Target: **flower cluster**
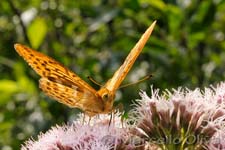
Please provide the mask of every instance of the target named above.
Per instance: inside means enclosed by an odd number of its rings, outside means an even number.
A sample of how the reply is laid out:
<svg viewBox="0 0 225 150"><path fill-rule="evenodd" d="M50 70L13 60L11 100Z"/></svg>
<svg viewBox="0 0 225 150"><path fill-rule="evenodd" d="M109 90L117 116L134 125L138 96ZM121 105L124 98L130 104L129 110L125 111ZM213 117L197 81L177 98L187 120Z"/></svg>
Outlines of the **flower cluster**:
<svg viewBox="0 0 225 150"><path fill-rule="evenodd" d="M120 119L119 114L115 114L111 121L108 115L97 116L89 120L90 118L85 117L81 114L78 120L69 125L58 126L54 127L44 134L39 134L37 142L32 139L28 140L22 147L22 150L98 150L125 149L129 150L130 149L134 149L142 146L141 143L133 143L129 142L133 137L133 135L129 133L126 128L121 127L121 123L117 123Z"/></svg>
<svg viewBox="0 0 225 150"><path fill-rule="evenodd" d="M28 141L22 146L22 150L37 150L41 149L54 150L121 150L142 150L146 149L151 150L156 149L171 150L178 149L182 150L187 149L205 149L214 150L225 149L225 83L221 83L216 87L206 88L202 91L198 88L194 90L184 89L180 88L172 91L167 90L161 94L159 94L160 90L152 90L150 98L145 92L141 92L142 99L137 101L133 110L130 111L129 118L126 122L121 122L121 117L119 114L115 114L110 121L109 115L101 115L91 119L91 121L87 120L82 116L71 125L67 125L54 127L51 130L44 134L39 135L37 142L32 139Z"/></svg>
<svg viewBox="0 0 225 150"><path fill-rule="evenodd" d="M225 149L225 83L221 83L215 88L207 88L203 91L196 89L192 91L188 89L182 89L174 90L171 92L167 90L159 97L159 90L152 91L152 96L149 98L145 92L141 93L142 100L139 100L137 105L132 112L132 116L129 120L136 123L133 124L133 132L143 138L147 141L155 144L163 149L184 149L186 148L191 149L195 148L210 149Z"/></svg>

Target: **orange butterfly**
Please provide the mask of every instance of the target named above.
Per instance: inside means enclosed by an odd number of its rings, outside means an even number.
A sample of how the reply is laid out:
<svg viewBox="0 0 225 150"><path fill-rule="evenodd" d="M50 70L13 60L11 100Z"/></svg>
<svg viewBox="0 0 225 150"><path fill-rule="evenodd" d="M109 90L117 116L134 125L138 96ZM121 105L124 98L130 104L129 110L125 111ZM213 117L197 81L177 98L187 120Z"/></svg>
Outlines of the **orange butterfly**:
<svg viewBox="0 0 225 150"><path fill-rule="evenodd" d="M55 60L45 55L20 44L15 44L14 46L19 55L23 57L28 63L41 77L39 81L39 85L42 90L49 96L55 99L59 102L64 104L70 107L74 107L79 108L84 111L87 115L92 116L98 114L102 114L111 112L113 108L113 104L116 90L117 90L129 71L142 50L144 46L151 34L156 23L156 21L154 21L151 26L147 29L138 42L128 55L124 62L120 67L114 74L112 78L108 80L106 84L97 91L87 83L74 73Z"/></svg>

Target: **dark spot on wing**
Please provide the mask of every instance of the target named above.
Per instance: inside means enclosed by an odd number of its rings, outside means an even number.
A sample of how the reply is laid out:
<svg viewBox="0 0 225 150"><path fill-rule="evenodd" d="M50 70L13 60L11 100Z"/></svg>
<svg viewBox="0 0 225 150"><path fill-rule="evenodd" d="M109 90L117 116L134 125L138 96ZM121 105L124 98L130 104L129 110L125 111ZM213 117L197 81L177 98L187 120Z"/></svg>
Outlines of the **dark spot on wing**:
<svg viewBox="0 0 225 150"><path fill-rule="evenodd" d="M57 68L55 68L55 72L59 72L61 71Z"/></svg>
<svg viewBox="0 0 225 150"><path fill-rule="evenodd" d="M70 99L67 99L67 102L71 104L75 103Z"/></svg>
<svg viewBox="0 0 225 150"><path fill-rule="evenodd" d="M56 64L56 62L51 60L48 60L48 62L52 64Z"/></svg>
<svg viewBox="0 0 225 150"><path fill-rule="evenodd" d="M49 68L45 68L46 71L50 72L51 70Z"/></svg>
<svg viewBox="0 0 225 150"><path fill-rule="evenodd" d="M47 76L47 72L42 72L42 74L45 78Z"/></svg>
<svg viewBox="0 0 225 150"><path fill-rule="evenodd" d="M46 83L49 87L50 83L50 82L46 82Z"/></svg>
<svg viewBox="0 0 225 150"><path fill-rule="evenodd" d="M62 98L60 99L65 98L65 95L61 94L58 95Z"/></svg>
<svg viewBox="0 0 225 150"><path fill-rule="evenodd" d="M56 82L56 79L55 78L50 76L49 78L48 76L48 80L55 82Z"/></svg>
<svg viewBox="0 0 225 150"><path fill-rule="evenodd" d="M41 64L44 68L46 65L46 63L41 63Z"/></svg>

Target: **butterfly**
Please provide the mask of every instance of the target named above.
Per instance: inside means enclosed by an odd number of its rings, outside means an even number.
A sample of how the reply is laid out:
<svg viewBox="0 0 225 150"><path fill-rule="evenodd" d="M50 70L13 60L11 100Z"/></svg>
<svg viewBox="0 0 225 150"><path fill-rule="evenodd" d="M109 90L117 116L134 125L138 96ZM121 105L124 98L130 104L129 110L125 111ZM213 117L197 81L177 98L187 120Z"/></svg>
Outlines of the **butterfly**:
<svg viewBox="0 0 225 150"><path fill-rule="evenodd" d="M114 74L112 78L107 81L105 85L101 87L98 91L96 90L83 80L80 77L52 58L34 50L21 44L15 44L14 47L18 54L24 58L24 59L41 77L39 81L39 86L45 94L61 103L74 108L78 108L82 110L89 116L93 116L99 114L106 114L112 112L115 94L121 83L124 79L142 50L144 46L151 34L157 21L154 21L152 24L145 32L137 43L126 58L124 62Z"/></svg>

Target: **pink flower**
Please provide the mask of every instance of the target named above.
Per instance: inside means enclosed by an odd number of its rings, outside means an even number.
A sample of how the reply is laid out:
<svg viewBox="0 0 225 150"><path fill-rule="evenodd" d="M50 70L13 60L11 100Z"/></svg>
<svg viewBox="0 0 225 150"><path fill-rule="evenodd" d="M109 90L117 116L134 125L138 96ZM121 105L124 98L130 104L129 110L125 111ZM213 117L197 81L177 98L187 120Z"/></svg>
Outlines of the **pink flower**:
<svg viewBox="0 0 225 150"><path fill-rule="evenodd" d="M28 140L22 147L22 150L109 150L124 149L131 150L136 148L136 143L129 143L131 136L126 128L119 127L115 122L118 118L117 113L113 119L111 124L109 127L109 114L108 119L104 119L106 115L102 115L99 119L98 117L93 118L89 124L79 123L84 119L82 115L80 119L70 125L58 126L54 127L44 134L39 134L37 142L32 139Z"/></svg>
<svg viewBox="0 0 225 150"><path fill-rule="evenodd" d="M225 148L224 139L218 143L211 139L223 139L217 134L219 133L224 136L225 134L224 126L225 122L225 83L220 83L217 87L213 88L205 88L204 92L199 90L198 88L194 90L184 89L173 90L172 92L168 91L168 90L161 95L159 95L159 90L152 91L152 96L149 98L145 92L141 93L142 100L139 100L137 106L131 113L132 117L128 122L136 122L132 125L133 129L133 133L143 138L148 142L153 143L164 149L178 149L206 147L219 146Z"/></svg>

